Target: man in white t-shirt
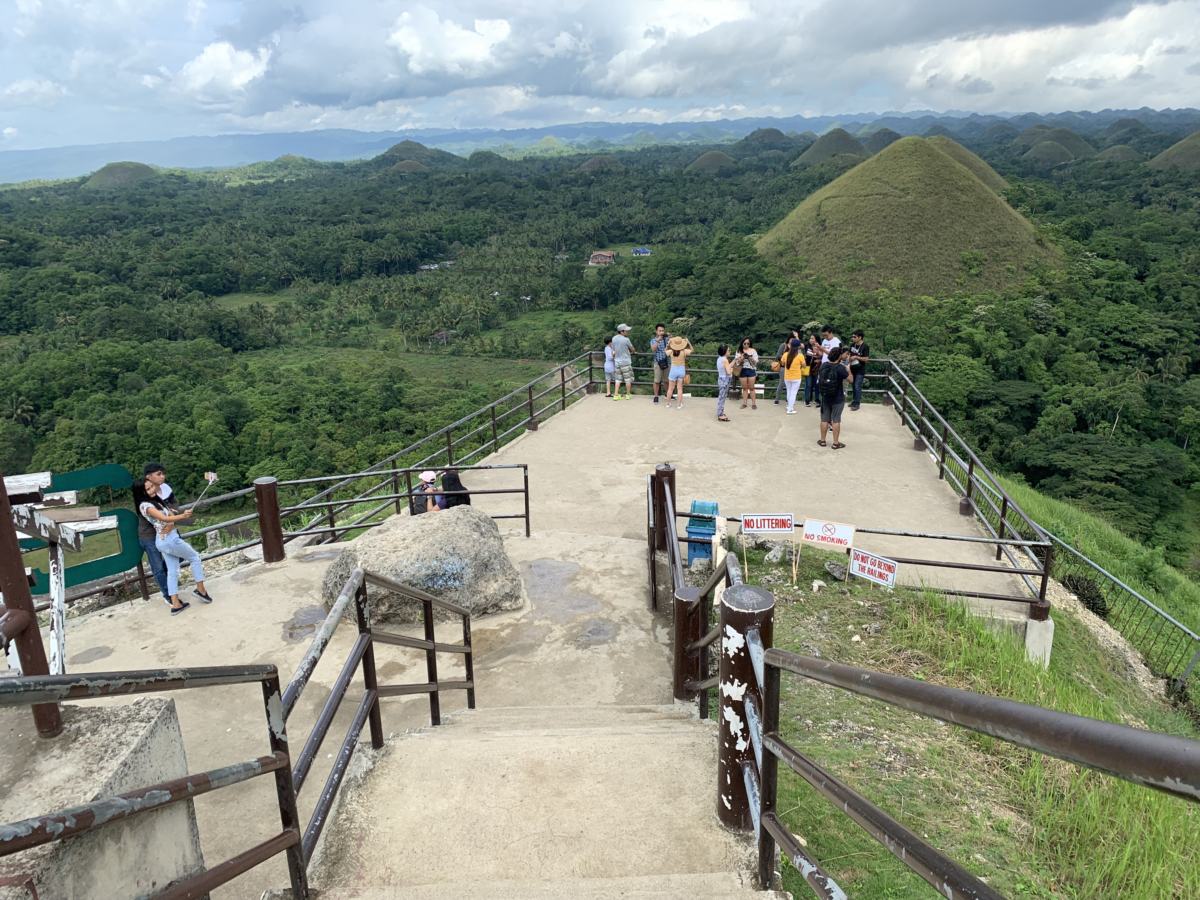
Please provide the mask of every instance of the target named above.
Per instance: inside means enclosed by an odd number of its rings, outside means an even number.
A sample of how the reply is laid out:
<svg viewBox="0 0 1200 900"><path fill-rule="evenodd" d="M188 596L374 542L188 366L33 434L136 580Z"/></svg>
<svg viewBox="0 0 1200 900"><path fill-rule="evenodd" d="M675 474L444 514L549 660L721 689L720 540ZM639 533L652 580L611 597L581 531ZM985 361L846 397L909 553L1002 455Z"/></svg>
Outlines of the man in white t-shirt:
<svg viewBox="0 0 1200 900"><path fill-rule="evenodd" d="M834 333L834 328L830 325L825 325L821 332L822 336L821 345L823 353L822 358L823 363L829 361L829 351L835 348L839 348L841 344L840 338Z"/></svg>

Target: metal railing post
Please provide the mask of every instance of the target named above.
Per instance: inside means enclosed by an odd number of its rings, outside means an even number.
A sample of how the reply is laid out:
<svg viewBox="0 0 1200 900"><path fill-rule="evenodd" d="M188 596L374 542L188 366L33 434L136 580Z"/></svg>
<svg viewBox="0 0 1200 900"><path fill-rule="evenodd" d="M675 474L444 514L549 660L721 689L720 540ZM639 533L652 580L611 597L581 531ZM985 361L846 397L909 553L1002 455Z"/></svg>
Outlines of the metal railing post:
<svg viewBox="0 0 1200 900"><path fill-rule="evenodd" d="M406 494L407 494L406 500L411 514L413 506L413 494L412 473L411 469L406 469L405 472Z"/></svg>
<svg viewBox="0 0 1200 900"><path fill-rule="evenodd" d="M1179 677L1175 682L1175 691L1177 692L1185 688L1188 680L1195 669L1200 662L1200 647L1197 647L1195 652Z"/></svg>
<svg viewBox="0 0 1200 900"><path fill-rule="evenodd" d="M666 463L655 466L653 496L655 507L655 548L660 551L667 550L668 534L666 520L667 515L674 515L674 510L665 510L663 483L667 485L673 498L674 497L676 484L675 480L676 470L671 464Z"/></svg>
<svg viewBox="0 0 1200 900"><path fill-rule="evenodd" d="M396 514L399 515L402 511L401 497L399 497L400 491L398 472L393 471L391 478L391 482L392 492L395 497L395 502Z"/></svg>
<svg viewBox="0 0 1200 900"><path fill-rule="evenodd" d="M285 554L278 498L278 483L276 477L266 476L254 480L255 497L264 562L269 563L279 562L285 559Z"/></svg>
<svg viewBox="0 0 1200 900"><path fill-rule="evenodd" d="M566 367L564 363L560 368L561 400L561 411L565 411L566 407L566 384L565 371Z"/></svg>
<svg viewBox="0 0 1200 900"><path fill-rule="evenodd" d="M491 443L493 453L497 448L498 440L496 408L494 402L490 407L491 431L492 439Z"/></svg>
<svg viewBox="0 0 1200 900"><path fill-rule="evenodd" d="M463 645L469 649L464 655L465 680L473 686L466 690L468 709L476 709L474 682L473 657L473 649L471 645L471 638L470 617L465 615L462 618Z"/></svg>
<svg viewBox="0 0 1200 900"><path fill-rule="evenodd" d="M384 744L384 738L378 694L377 674L372 641L367 644L361 660L365 691L377 693L369 714L369 720L372 748L381 749ZM366 579L360 581L355 598L356 623L360 635L371 635L368 599L368 589Z"/></svg>
<svg viewBox="0 0 1200 900"><path fill-rule="evenodd" d="M137 567L139 588L143 599L147 601L150 599L147 577L143 560L139 558L138 566Z"/></svg>
<svg viewBox="0 0 1200 900"><path fill-rule="evenodd" d="M751 697L758 708L762 708L761 692L747 640L747 633L756 629L764 648L772 647L774 598L770 592L758 586L735 585L725 591L720 607L721 643L719 657L719 685L730 689L718 691L720 709L716 718L719 726L718 757L717 814L722 824L729 828L749 830L753 822L743 774L743 763L755 764L755 756L745 704Z"/></svg>
<svg viewBox="0 0 1200 900"><path fill-rule="evenodd" d="M39 629L15 527L13 522L11 506L3 480L0 476L0 589L8 615L23 618L25 623L16 634L11 636L16 645L22 676L50 675L49 665ZM32 711L38 733L42 737L56 737L62 730L61 712L57 703L41 703L32 705Z"/></svg>
<svg viewBox="0 0 1200 900"><path fill-rule="evenodd" d="M774 666L765 666L762 694L763 739L770 734L777 734L779 730L780 670ZM776 813L778 775L778 759L773 752L764 750L761 771L761 817ZM774 882L775 868L775 842L769 830L763 826L758 837L758 875L761 890L770 890Z"/></svg>
<svg viewBox="0 0 1200 900"><path fill-rule="evenodd" d="M288 765L275 771L275 784L282 828L296 833L296 842L285 851L293 899L306 900L309 896L307 879L306 862L300 836L300 818L297 807L284 713L278 675L262 680L262 690L268 729L269 744L273 753L281 753L289 757Z"/></svg>
<svg viewBox="0 0 1200 900"><path fill-rule="evenodd" d="M939 466L938 468L939 480L943 480L945 476L945 470L947 450L948 432L948 425L943 424L941 436L941 443L939 455Z"/></svg>
<svg viewBox="0 0 1200 900"><path fill-rule="evenodd" d="M921 451L925 451L925 444L922 434L923 425L928 422L925 410L925 405L923 399L918 399L916 409L914 420L916 431L913 441L913 450Z"/></svg>
<svg viewBox="0 0 1200 900"><path fill-rule="evenodd" d="M333 530L336 526L336 507L330 506L327 511L327 517L328 527ZM336 532L331 531L328 535L320 539L318 543L330 543L335 542L337 537Z"/></svg>
<svg viewBox="0 0 1200 900"><path fill-rule="evenodd" d="M960 500L959 505L959 511L961 515L969 516L973 515L973 503L972 499L975 479L974 470L975 463L974 456L972 455L968 457L968 466L964 488L965 494Z"/></svg>
<svg viewBox="0 0 1200 900"><path fill-rule="evenodd" d="M700 679L699 654L688 652L687 647L702 636L702 626L700 620L700 596L698 588L685 586L673 589L673 697L677 700L688 700L695 697L696 692L688 689L687 681Z"/></svg>
<svg viewBox="0 0 1200 900"><path fill-rule="evenodd" d="M454 462L453 456L454 450L452 431L448 430L446 433L446 438L447 466L453 466Z"/></svg>
<svg viewBox="0 0 1200 900"><path fill-rule="evenodd" d="M1007 525L1006 521L1009 505L1008 497L1005 494L1002 499L998 531L998 537L1002 540L1006 538ZM1000 560L1002 556L1003 545L997 543L995 559Z"/></svg>
<svg viewBox="0 0 1200 900"><path fill-rule="evenodd" d="M525 535L528 539L531 535L530 508L529 483L529 478L528 465L522 465L523 479L524 520L525 528Z"/></svg>
<svg viewBox="0 0 1200 900"><path fill-rule="evenodd" d="M587 351L588 365L588 379L587 386L585 390L585 394L589 394L593 393L595 387L594 370L593 354L591 350Z"/></svg>
<svg viewBox="0 0 1200 900"><path fill-rule="evenodd" d="M528 413L527 416L527 430L532 431L537 431L538 426L535 413L533 394L533 386L529 385L527 392L528 397L527 402Z"/></svg>
<svg viewBox="0 0 1200 900"><path fill-rule="evenodd" d="M431 646L426 652L428 681L432 687L429 694L431 725L436 726L440 725L440 698L439 694L436 650ZM435 643L435 632L432 602L426 599L423 603L423 616L425 640L431 644Z"/></svg>

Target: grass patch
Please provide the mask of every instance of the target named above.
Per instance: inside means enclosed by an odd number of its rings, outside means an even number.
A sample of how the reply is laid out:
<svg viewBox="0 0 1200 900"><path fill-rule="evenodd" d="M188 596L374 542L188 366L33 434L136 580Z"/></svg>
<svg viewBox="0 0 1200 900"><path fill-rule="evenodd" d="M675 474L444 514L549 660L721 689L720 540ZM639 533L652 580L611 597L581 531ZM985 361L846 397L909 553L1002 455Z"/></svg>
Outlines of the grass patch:
<svg viewBox="0 0 1200 900"><path fill-rule="evenodd" d="M1200 895L1200 865L1193 852L1200 840L1200 816L1195 805L794 676L784 676L781 726L785 739L1007 896L1023 897L1180 897ZM858 582L831 584L815 594L808 588L815 577L830 582L816 552L801 559L800 588L790 587L788 570L751 559L750 577L776 593L775 645L796 652L1120 723L1191 736L1197 732L1188 718L1119 676L1121 668L1069 612L1055 610L1056 642L1049 670L1025 662L1022 644L1012 635L993 634L960 607L914 591L886 592ZM789 826L850 895L894 900L931 897L931 889L797 776L781 767L779 810ZM785 888L805 897L807 889L798 873L785 864Z"/></svg>

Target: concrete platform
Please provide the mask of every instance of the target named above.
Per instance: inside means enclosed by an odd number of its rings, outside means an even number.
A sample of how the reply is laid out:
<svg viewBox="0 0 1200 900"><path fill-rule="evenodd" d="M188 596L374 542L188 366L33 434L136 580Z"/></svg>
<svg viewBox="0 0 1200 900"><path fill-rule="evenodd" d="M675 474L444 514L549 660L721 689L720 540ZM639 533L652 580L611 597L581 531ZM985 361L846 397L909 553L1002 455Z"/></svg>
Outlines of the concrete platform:
<svg viewBox="0 0 1200 900"><path fill-rule="evenodd" d="M661 462L677 467L677 508L687 510L692 499L717 500L722 514L793 512L798 521L808 516L865 527L986 537L973 518L959 515L956 492L937 477L937 469L927 453L911 449L914 442L891 408L870 404L843 415L842 450L818 447L818 409L798 406L796 415L788 416L783 406L760 400L758 410L741 409L737 400L727 404L728 424L716 421L714 399L687 399L682 410L653 403L648 395L615 402L594 394L582 400L500 450L488 462L522 462L530 464L531 514L534 529L582 531L644 541L645 527L645 478ZM863 534L855 545L885 555L995 565L995 546ZM1026 596L1021 580L1013 576L942 568L903 566L900 576L902 583ZM972 599L969 606L981 615L1023 624L1026 617L1025 605ZM465 473L469 488L499 484L498 473ZM516 497L481 497L494 510L516 511Z"/></svg>

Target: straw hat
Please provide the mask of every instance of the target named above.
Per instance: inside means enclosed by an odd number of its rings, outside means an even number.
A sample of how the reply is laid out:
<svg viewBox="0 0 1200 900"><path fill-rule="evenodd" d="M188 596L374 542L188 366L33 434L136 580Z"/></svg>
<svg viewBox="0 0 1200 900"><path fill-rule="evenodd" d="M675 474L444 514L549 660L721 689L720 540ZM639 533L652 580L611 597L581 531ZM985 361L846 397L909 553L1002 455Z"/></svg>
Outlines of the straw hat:
<svg viewBox="0 0 1200 900"><path fill-rule="evenodd" d="M688 348L688 341L685 337L679 336L674 336L668 341L668 346L671 350L680 351Z"/></svg>

